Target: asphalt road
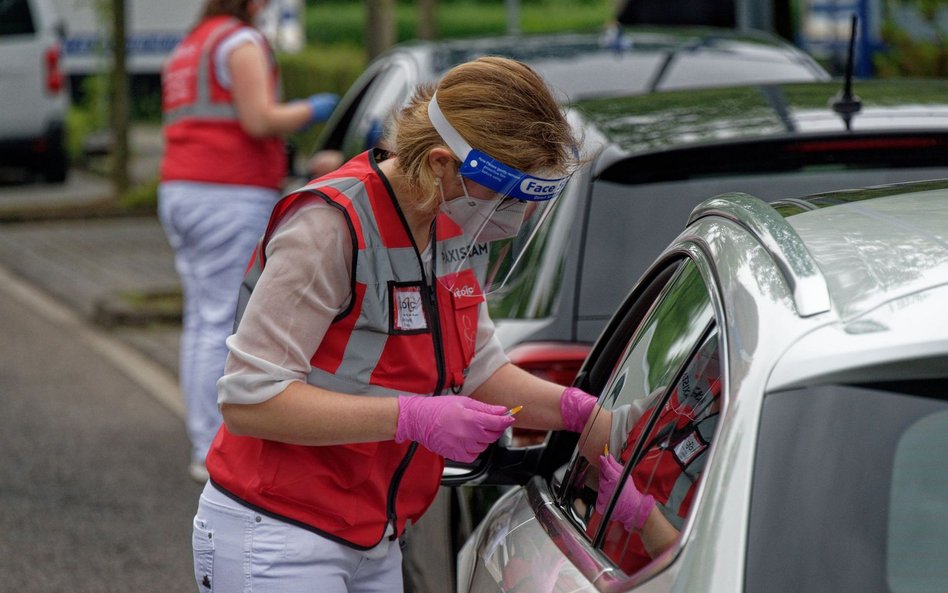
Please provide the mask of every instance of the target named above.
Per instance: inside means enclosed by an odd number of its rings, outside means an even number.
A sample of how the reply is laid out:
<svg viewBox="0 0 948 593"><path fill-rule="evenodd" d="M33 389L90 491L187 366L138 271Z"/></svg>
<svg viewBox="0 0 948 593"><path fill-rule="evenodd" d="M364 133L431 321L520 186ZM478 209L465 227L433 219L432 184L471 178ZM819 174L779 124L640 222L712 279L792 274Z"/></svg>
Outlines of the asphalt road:
<svg viewBox="0 0 948 593"><path fill-rule="evenodd" d="M22 593L196 592L191 569L190 525L201 487L186 476L188 446L181 419L175 412L148 393L149 370L123 354L128 348L48 303L43 296L5 277L0 284L0 453L0 590Z"/></svg>

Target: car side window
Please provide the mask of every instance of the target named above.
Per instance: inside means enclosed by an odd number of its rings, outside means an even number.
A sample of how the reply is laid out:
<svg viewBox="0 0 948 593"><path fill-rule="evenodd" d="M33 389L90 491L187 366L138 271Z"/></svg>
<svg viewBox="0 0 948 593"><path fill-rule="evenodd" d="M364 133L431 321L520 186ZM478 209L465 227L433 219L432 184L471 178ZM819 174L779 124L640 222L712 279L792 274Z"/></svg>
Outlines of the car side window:
<svg viewBox="0 0 948 593"><path fill-rule="evenodd" d="M640 415L635 403L613 407L610 438L610 453L624 469L617 492L624 490L653 497L655 508L646 516L642 510L644 522L630 529L627 521L606 520L600 536L603 552L628 575L645 567L656 556L674 545L691 510L720 414L722 381L718 353L718 335L712 330L677 378L671 390L660 388L644 402L648 407ZM634 495L622 492L626 499Z"/></svg>
<svg viewBox="0 0 948 593"><path fill-rule="evenodd" d="M694 262L685 259L635 326L614 366L590 423L579 439L562 497L568 513L615 564L630 574L648 564L654 555L673 545L688 513L716 424L721 381L718 360L718 342L709 292ZM629 515L629 497L622 494L629 486L636 488L638 499L649 495L655 502L655 512L637 517L648 521L642 529L613 519L618 514ZM607 445L618 483L611 489L600 480L600 466ZM632 307L630 315L642 315L643 307ZM654 539L647 528L657 527Z"/></svg>
<svg viewBox="0 0 948 593"><path fill-rule="evenodd" d="M0 36L26 35L35 33L35 28L29 4L26 0L8 0L0 3Z"/></svg>

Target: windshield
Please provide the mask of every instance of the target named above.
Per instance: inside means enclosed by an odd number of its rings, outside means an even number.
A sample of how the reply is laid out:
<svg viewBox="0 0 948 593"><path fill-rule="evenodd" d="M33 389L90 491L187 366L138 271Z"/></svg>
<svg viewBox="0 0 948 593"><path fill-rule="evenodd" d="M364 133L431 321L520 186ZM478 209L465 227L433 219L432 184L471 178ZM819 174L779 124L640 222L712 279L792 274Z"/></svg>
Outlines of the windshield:
<svg viewBox="0 0 948 593"><path fill-rule="evenodd" d="M751 592L798 591L859 591L863 593L916 593L948 591L948 384L946 379L854 386L822 386L771 394L765 400L755 468L747 555L746 590Z"/></svg>

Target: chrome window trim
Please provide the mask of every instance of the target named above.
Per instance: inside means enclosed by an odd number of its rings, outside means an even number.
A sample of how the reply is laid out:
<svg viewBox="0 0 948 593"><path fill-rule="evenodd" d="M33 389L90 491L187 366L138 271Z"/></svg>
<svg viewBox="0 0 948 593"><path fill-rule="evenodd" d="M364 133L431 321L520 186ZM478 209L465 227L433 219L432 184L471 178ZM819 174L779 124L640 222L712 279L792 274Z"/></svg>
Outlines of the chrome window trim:
<svg viewBox="0 0 948 593"><path fill-rule="evenodd" d="M559 549L588 581L592 583L609 574L617 571L601 551L593 547L592 543L578 531L575 523L555 502L553 493L548 483L539 476L535 476L524 488L530 505L534 512L537 522Z"/></svg>
<svg viewBox="0 0 948 593"><path fill-rule="evenodd" d="M720 360L722 380L722 418L728 414L732 402L729 375L730 369L728 349L728 324L724 314L724 308L710 247L701 237L684 234L679 240L676 248L668 251L657 264L669 265L673 260L689 259L693 262L706 285L714 317L714 327L710 329L718 334ZM640 571L627 575L617 568L610 573L604 574L597 586L602 593L619 593L653 580L668 569L678 559L690 540L697 514L701 511L707 487L706 480L702 479L695 494L689 514L674 545L654 559ZM719 436L724 426L718 427L710 447L705 472L716 468Z"/></svg>
<svg viewBox="0 0 948 593"><path fill-rule="evenodd" d="M598 590L604 593L617 593L628 590L654 579L666 571L678 558L690 539L695 521L705 499L706 481L701 480L693 500L691 510L673 546L655 558L641 570L627 575L613 563L599 548L592 547L598 533L590 541L575 532L579 527L572 517L571 510L567 505L564 486L568 483L575 467L578 447L570 459L567 473L555 494L548 492L548 500L531 497L531 505L535 500L546 506L534 505L538 521L549 534L550 529L546 517L554 517L568 525L571 533L593 550L600 563L609 569L600 573L595 583ZM722 418L728 414L732 400L730 389L729 337L727 321L711 247L704 239L696 235L685 234L679 238L674 247L670 249L643 274L642 278L656 278L660 269L674 265L678 268L649 306L643 317L648 317L667 291L667 287L677 279L682 265L689 259L695 265L707 289L714 319L713 326L708 329L717 332L722 380ZM724 426L719 426L709 450L706 471L717 466L718 436ZM606 528L607 522L602 523L600 531ZM633 290L638 293L638 284Z"/></svg>

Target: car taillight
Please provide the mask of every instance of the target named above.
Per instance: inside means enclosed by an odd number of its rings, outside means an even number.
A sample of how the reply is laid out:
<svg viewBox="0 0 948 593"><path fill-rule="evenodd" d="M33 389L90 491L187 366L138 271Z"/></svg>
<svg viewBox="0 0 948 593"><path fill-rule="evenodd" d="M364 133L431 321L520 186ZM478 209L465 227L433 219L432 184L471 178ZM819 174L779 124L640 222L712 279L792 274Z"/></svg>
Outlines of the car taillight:
<svg viewBox="0 0 948 593"><path fill-rule="evenodd" d="M60 68L60 47L58 43L48 47L45 53L46 83L46 89L49 94L55 95L62 91L64 84L64 79L63 74Z"/></svg>
<svg viewBox="0 0 948 593"><path fill-rule="evenodd" d="M591 348L588 344L560 342L533 342L519 345L511 349L508 355L511 361L519 367L541 378L566 386L570 385L581 367Z"/></svg>

